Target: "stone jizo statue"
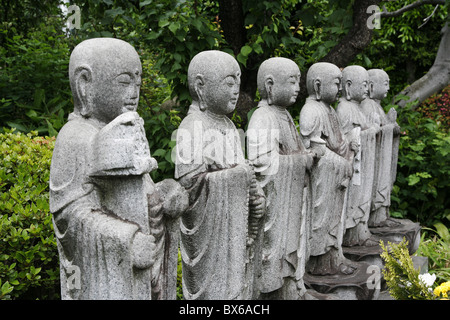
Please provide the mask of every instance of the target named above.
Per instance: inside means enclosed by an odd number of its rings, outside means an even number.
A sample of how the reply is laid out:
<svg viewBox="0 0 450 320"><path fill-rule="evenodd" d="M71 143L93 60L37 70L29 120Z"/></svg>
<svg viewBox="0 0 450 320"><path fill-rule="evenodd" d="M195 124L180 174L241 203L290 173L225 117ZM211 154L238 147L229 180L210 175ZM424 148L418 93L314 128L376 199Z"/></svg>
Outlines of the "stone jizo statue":
<svg viewBox="0 0 450 320"><path fill-rule="evenodd" d="M241 71L237 62L230 54L213 50L199 53L191 60L188 71L188 83L193 102L187 115L180 124L177 134L175 177L189 193L189 206L181 219L181 240L180 247L182 259L183 287L184 298L188 300L197 299L250 299L254 297L254 245L259 233L258 228L265 209L265 200L263 192L257 185L254 170L245 160L240 137L236 128L227 116L235 109L239 93Z"/></svg>
<svg viewBox="0 0 450 320"><path fill-rule="evenodd" d="M346 203L345 229L343 243L344 246L367 245L377 245L379 240L370 233L368 223L372 199L373 186L374 182L376 141L376 135L379 130L379 125L373 123L369 123L363 113L360 105L362 101L368 97L369 75L366 69L360 66L355 65L344 68L342 72L343 76L342 82L343 89L342 96L336 109L343 131L345 137L350 141L356 136L359 140L360 146L359 150L355 155L353 163L353 175L347 190Z"/></svg>
<svg viewBox="0 0 450 320"><path fill-rule="evenodd" d="M171 237L169 220L175 220L187 206L187 193L173 180L167 180L155 185L148 174L157 168L157 162L151 157L143 126L143 121L136 112L142 73L139 56L132 46L122 40L107 38L85 40L73 50L70 58L69 75L74 101L74 112L70 114L68 123L62 128L57 138L52 160L50 178L50 209L52 213L60 260L62 299L165 299L175 298L176 289L169 273L176 275L176 257L166 256L175 251L168 245Z"/></svg>
<svg viewBox="0 0 450 320"><path fill-rule="evenodd" d="M397 114L393 107L386 115L380 103L386 96L389 89L389 76L384 70L378 69L372 69L368 71L370 79L369 84L369 95L361 104L361 108L369 123L379 124L381 128L377 136L376 149L376 159L374 183L374 189L369 222L369 226L373 227L386 226L394 226L398 223L389 218L390 197L393 185L395 181L398 156L398 149L400 128L396 122Z"/></svg>
<svg viewBox="0 0 450 320"><path fill-rule="evenodd" d="M271 58L262 63L258 72L258 88L261 99L250 120L247 133L247 139L248 157L255 169L258 182L267 197L267 211L264 220L264 232L262 241L261 262L261 276L258 281L262 299L299 299L304 295L305 289L302 278L305 268L305 261L307 253L307 238L309 218L309 208L306 197L309 179L307 171L311 167L313 160L313 155L304 147L293 120L287 108L295 102L299 91L300 71L297 65L291 60L284 58Z"/></svg>
<svg viewBox="0 0 450 320"><path fill-rule="evenodd" d="M338 117L331 105L336 101L340 92L342 83L342 74L338 67L329 63L316 63L309 68L307 75L307 89L309 95L299 117L300 131L305 147L321 158L311 167L311 194L312 198L311 231L309 246L310 256L306 266L307 272L314 275L342 274L352 274L356 269L349 260L344 257L341 249L344 229L345 207L345 196L353 171L352 165L354 154L358 152L359 147L356 139L349 142L345 137Z"/></svg>

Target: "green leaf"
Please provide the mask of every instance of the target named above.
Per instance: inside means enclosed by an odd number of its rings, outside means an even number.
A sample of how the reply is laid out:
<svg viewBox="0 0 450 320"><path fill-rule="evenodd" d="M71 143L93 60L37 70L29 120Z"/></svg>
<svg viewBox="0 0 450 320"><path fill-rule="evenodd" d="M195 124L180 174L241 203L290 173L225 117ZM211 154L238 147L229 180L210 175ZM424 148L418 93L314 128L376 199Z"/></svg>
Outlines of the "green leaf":
<svg viewBox="0 0 450 320"><path fill-rule="evenodd" d="M180 23L178 22L173 22L175 23L170 23L168 29L169 27L169 29L174 35L176 32L180 27Z"/></svg>
<svg viewBox="0 0 450 320"><path fill-rule="evenodd" d="M411 186L415 185L416 184L420 181L420 177L417 175L409 175L407 179L408 181L408 185Z"/></svg>
<svg viewBox="0 0 450 320"><path fill-rule="evenodd" d="M246 45L241 48L240 53L245 57L246 57L253 51L252 47L251 47L247 45Z"/></svg>
<svg viewBox="0 0 450 320"><path fill-rule="evenodd" d="M435 227L437 232L442 239L446 242L450 242L450 234L449 230L443 223L439 222L437 223L435 223L434 226Z"/></svg>

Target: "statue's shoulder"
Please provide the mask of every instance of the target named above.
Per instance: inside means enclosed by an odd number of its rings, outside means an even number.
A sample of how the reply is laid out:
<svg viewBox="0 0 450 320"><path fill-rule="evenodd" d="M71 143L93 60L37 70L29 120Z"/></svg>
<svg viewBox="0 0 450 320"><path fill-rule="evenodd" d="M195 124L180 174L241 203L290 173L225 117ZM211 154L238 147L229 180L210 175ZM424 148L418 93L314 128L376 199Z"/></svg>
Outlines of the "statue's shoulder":
<svg viewBox="0 0 450 320"><path fill-rule="evenodd" d="M81 117L77 117L69 120L62 128L58 134L56 142L55 148L62 147L68 147L72 145L82 145L91 143L96 134L98 133L99 129Z"/></svg>
<svg viewBox="0 0 450 320"><path fill-rule="evenodd" d="M306 99L305 103L300 112L300 121L305 121L310 122L308 121L316 120L321 118L324 112L324 106L319 102L315 100L311 99L307 98L309 99Z"/></svg>
<svg viewBox="0 0 450 320"><path fill-rule="evenodd" d="M267 129L268 127L272 127L276 121L276 116L272 109L267 105L263 104L259 104L258 107L253 113L250 120L249 124L249 128L261 128Z"/></svg>

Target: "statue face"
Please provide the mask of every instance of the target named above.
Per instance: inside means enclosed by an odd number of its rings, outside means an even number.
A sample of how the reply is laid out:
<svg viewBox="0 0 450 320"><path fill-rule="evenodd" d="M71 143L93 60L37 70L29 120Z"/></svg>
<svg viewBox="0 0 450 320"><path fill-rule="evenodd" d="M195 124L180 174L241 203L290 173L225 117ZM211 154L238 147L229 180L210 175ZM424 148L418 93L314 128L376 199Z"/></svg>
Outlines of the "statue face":
<svg viewBox="0 0 450 320"><path fill-rule="evenodd" d="M136 111L139 99L139 93L141 82L141 65L139 60L124 59L119 66L113 66L109 68L103 68L102 70L94 69L92 88L93 92L93 116L104 123L108 123L121 114L130 111ZM96 70L98 70L98 74L95 74Z"/></svg>
<svg viewBox="0 0 450 320"><path fill-rule="evenodd" d="M300 72L297 67L296 69L280 70L281 71L287 71L285 72L280 72L275 75L273 79L273 83L271 89L271 103L278 106L285 107L292 105L296 101L300 88Z"/></svg>
<svg viewBox="0 0 450 320"><path fill-rule="evenodd" d="M369 79L365 77L357 77L359 78L353 80L350 86L349 91L349 98L357 101L360 102L367 98L369 93Z"/></svg>
<svg viewBox="0 0 450 320"><path fill-rule="evenodd" d="M240 70L237 64L230 64L221 71L221 70L213 77L204 80L202 99L208 110L213 113L220 115L225 115L234 111L239 97L240 81Z"/></svg>
<svg viewBox="0 0 450 320"><path fill-rule="evenodd" d="M379 77L381 78L374 79L371 83L370 90L370 94L372 98L376 99L381 100L387 97L387 94L390 88L389 85L389 79L385 77Z"/></svg>
<svg viewBox="0 0 450 320"><path fill-rule="evenodd" d="M320 100L324 101L324 102L329 104L333 103L337 100L342 89L342 76L341 72L330 72L330 74L322 75L321 79L322 77L320 88L320 96L321 96Z"/></svg>

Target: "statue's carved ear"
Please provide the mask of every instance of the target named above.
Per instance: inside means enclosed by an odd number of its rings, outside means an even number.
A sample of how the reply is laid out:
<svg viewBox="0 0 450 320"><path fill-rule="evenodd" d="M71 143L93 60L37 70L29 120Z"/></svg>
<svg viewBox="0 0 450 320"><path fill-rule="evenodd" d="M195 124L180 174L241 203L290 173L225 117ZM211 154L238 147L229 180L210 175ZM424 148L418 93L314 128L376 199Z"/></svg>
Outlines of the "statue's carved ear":
<svg viewBox="0 0 450 320"><path fill-rule="evenodd" d="M86 65L81 66L77 67L74 73L76 93L80 104L79 106L80 114L85 117L89 117L93 110L91 98L91 94L90 90L92 83L92 71L90 67Z"/></svg>
<svg viewBox="0 0 450 320"><path fill-rule="evenodd" d="M352 84L352 81L351 80L347 80L344 84L345 88L345 96L347 100L351 100L350 88Z"/></svg>
<svg viewBox="0 0 450 320"><path fill-rule="evenodd" d="M273 101L273 97L272 88L274 83L272 75L267 75L265 78L264 84L266 93L267 95L267 101L269 105L271 105Z"/></svg>
<svg viewBox="0 0 450 320"><path fill-rule="evenodd" d="M374 85L373 81L369 81L369 86L368 84L369 92L369 96L370 98L374 98Z"/></svg>
<svg viewBox="0 0 450 320"><path fill-rule="evenodd" d="M204 75L200 74L197 74L195 78L195 82L194 87L196 94L199 100L199 107L201 111L204 111L206 109L206 105L204 103L204 83L205 85Z"/></svg>
<svg viewBox="0 0 450 320"><path fill-rule="evenodd" d="M317 78L316 78L313 83L314 91L316 95L316 99L319 100L321 100L321 80Z"/></svg>

